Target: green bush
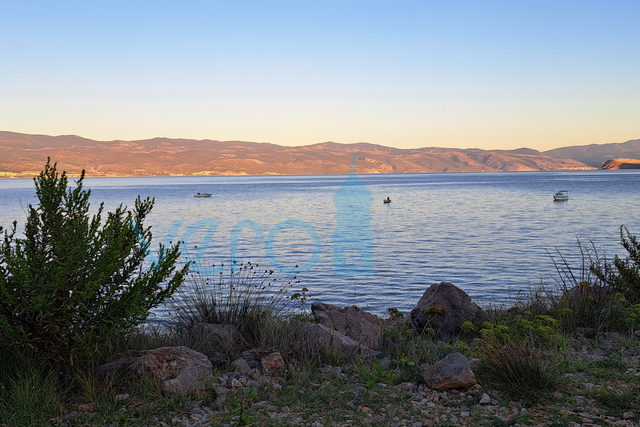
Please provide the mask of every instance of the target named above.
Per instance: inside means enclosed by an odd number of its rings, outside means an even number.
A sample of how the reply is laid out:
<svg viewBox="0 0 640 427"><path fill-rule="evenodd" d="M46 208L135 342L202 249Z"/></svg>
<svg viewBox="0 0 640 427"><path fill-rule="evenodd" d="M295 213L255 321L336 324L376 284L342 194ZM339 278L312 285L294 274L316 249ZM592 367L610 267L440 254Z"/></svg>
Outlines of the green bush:
<svg viewBox="0 0 640 427"><path fill-rule="evenodd" d="M591 270L600 280L613 287L625 297L627 301L633 304L640 303L640 243L634 235L625 227L621 226L620 230L621 244L624 247L628 254L626 258L622 259L615 254L613 264L602 262L592 263Z"/></svg>
<svg viewBox="0 0 640 427"><path fill-rule="evenodd" d="M634 306L629 303L633 301L634 285L640 293L640 277L635 285L629 279L640 264L634 258L639 259L637 249L634 253L633 245L639 246L633 235L627 240L621 230L623 244L633 256L622 262L616 255L613 265L609 263L604 255L596 246L595 241L590 240L588 245L578 244L581 263L578 268L572 268L566 258L558 251L558 257L551 256L558 273L558 282L560 286L560 294L548 296L547 313L559 320L562 331L571 333L577 328L593 328L596 332L607 331L625 331L636 323L634 312ZM629 273L621 273L624 269L629 269Z"/></svg>
<svg viewBox="0 0 640 427"><path fill-rule="evenodd" d="M46 363L72 363L80 357L96 353L112 340L126 334L145 321L150 311L173 293L183 281L189 264L176 271L175 264L180 255L179 245L168 248L160 245L156 262L149 265L144 264L152 239L150 228L143 225L155 201L137 198L133 211L121 205L103 221L103 205L91 216L89 200L91 192L83 189L84 170L75 188L69 188L66 173L58 174L56 167L48 161L43 171L34 180L38 205L30 205L23 238L16 237L16 221L11 229L4 231L4 238L0 245L0 344L15 351L32 351Z"/></svg>

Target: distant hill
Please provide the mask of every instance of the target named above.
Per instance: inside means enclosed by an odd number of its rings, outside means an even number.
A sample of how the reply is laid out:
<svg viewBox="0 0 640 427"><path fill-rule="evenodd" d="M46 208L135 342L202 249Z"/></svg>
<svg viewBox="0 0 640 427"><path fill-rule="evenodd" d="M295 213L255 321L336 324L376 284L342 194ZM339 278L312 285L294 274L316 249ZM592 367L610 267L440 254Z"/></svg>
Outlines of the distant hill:
<svg viewBox="0 0 640 427"><path fill-rule="evenodd" d="M640 169L640 160L636 159L612 159L604 162L601 168L604 169Z"/></svg>
<svg viewBox="0 0 640 427"><path fill-rule="evenodd" d="M307 174L345 174L349 172L351 153L356 153L358 173L405 173L576 170L592 168L579 161L560 158L526 148L510 150L453 149L436 147L412 149L402 149L366 143L343 144L328 142L305 146L289 147L266 143L158 138L133 141L96 141L72 135L58 136L35 135L0 131L0 177L31 177L40 172L48 156L71 175L77 175L84 168L88 176L174 176L197 175L284 175Z"/></svg>
<svg viewBox="0 0 640 427"><path fill-rule="evenodd" d="M564 147L546 151L543 154L564 159L572 159L594 167L600 168L606 160L622 158L631 159L640 159L640 139L636 140L632 140L622 143L593 144L589 145Z"/></svg>

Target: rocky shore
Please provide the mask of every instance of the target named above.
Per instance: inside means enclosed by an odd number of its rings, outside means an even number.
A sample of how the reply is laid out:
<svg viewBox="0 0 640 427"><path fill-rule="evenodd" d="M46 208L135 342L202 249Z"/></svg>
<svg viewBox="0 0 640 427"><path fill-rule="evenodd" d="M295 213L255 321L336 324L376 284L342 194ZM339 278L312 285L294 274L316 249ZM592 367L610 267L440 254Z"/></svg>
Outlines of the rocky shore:
<svg viewBox="0 0 640 427"><path fill-rule="evenodd" d="M387 349L392 343L385 333L393 322L383 320L354 306L341 308L326 304L313 304L314 322L301 322L298 332L303 340L330 348L340 362L311 368L307 361L284 356L274 349L256 348L244 350L229 364L219 352L208 356L186 347L163 347L150 350L125 352L97 369L97 376L113 396L108 405L91 402L76 405L66 414L52 420L52 424L66 427L80 425L226 426L252 425L257 426L406 426L410 427L493 425L580 426L638 426L640 421L640 331L627 335L581 328L562 345L539 350L539 357L552 362L558 386L546 398L534 403L514 399L490 381L474 348L482 344L478 339L467 342L451 338L460 337L462 324L482 323L485 313L462 291L453 285L444 282L430 287L415 308L401 323L406 334L415 334L427 327L432 328L432 339L425 345L433 363L416 364L403 356L391 358ZM197 333L216 347L233 338L238 332L227 325L202 325L195 327ZM144 398L139 386L147 381L155 387L155 399Z"/></svg>

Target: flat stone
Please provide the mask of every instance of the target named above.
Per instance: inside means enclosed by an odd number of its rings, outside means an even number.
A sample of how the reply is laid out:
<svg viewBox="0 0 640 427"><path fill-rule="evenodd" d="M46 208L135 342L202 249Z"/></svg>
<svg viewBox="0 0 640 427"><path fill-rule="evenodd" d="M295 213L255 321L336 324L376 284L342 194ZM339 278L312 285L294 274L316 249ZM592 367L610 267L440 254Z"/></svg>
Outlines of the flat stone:
<svg viewBox="0 0 640 427"><path fill-rule="evenodd" d="M473 387L477 382L475 376L472 371L468 359L460 353L451 353L436 364L427 367L423 373L423 377L426 383L430 388L442 391L446 390Z"/></svg>

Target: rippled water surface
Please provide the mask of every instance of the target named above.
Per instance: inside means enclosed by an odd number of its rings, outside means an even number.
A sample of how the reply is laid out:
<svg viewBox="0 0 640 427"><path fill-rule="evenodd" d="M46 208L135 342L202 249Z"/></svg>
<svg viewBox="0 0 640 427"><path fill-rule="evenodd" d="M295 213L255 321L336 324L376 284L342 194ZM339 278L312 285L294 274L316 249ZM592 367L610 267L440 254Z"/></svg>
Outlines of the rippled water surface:
<svg viewBox="0 0 640 427"><path fill-rule="evenodd" d="M196 177L137 178L88 178L85 185L91 189L94 206L103 200L108 210L121 203L132 206L136 196L155 197L157 205L148 221L158 241L184 240L190 254L202 265L229 263L234 238L236 259L284 269L297 265L305 271L298 274L299 288L306 287L320 300L340 305L355 304L380 314L389 306L409 310L431 283L449 281L464 289L479 303L501 301L541 282L553 284L557 275L547 252L558 249L573 262L578 256L576 239L592 239L610 255L623 253L619 244L619 226L625 224L636 234L640 233L640 171L590 171L581 172L470 173L379 175L360 175L356 178L363 186L348 194L350 203L333 198L350 176ZM15 219L23 226L27 204L36 202L32 180L22 179L0 180L0 225L7 226ZM351 275L334 274L334 248L346 242L363 250L370 245L373 255L371 268L351 269ZM569 191L570 200L554 203L552 195L561 188ZM213 193L212 198L193 198L196 192ZM381 203L387 195L393 200L389 205ZM352 230L349 238L343 240L345 230ZM357 255L350 263L360 263ZM341 208L347 215L339 216Z"/></svg>

